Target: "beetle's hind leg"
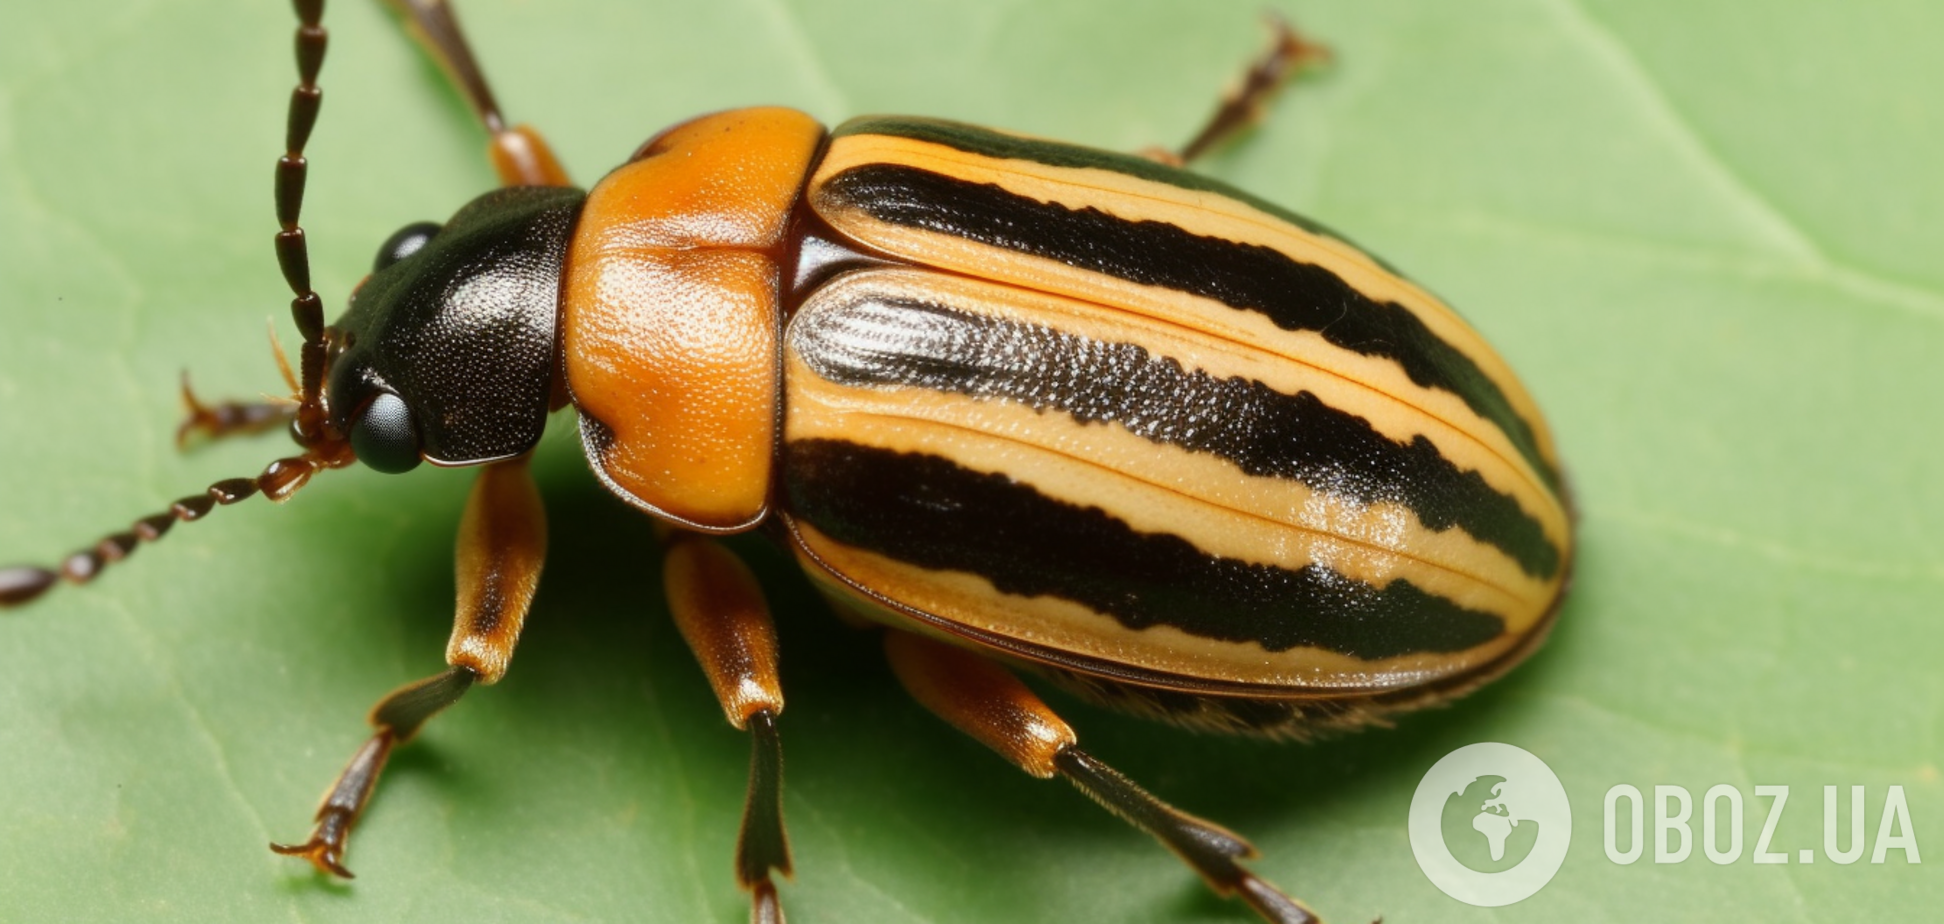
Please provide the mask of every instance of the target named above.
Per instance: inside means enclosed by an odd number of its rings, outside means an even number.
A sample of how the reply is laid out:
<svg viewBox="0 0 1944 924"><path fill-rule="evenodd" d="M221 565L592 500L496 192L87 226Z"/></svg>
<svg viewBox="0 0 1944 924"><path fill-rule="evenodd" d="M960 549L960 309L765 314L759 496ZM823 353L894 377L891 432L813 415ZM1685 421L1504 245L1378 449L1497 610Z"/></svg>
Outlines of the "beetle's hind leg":
<svg viewBox="0 0 1944 924"><path fill-rule="evenodd" d="M1261 121L1268 102L1289 79L1305 67L1329 62L1331 54L1327 47L1309 40L1296 31L1281 15L1273 12L1265 14L1273 34L1270 46L1247 66L1238 82L1226 92L1201 130L1176 152L1154 146L1139 152L1144 156L1172 166L1184 166L1220 146Z"/></svg>
<svg viewBox="0 0 1944 924"><path fill-rule="evenodd" d="M701 663L731 725L750 733L752 752L748 792L737 846L736 865L739 884L751 891L753 924L782 924L783 916L770 871L791 875L791 857L781 813L782 759L776 723L783 707L775 628L759 584L745 565L723 546L695 534L669 533L664 578L670 609L681 633Z"/></svg>
<svg viewBox="0 0 1944 924"><path fill-rule="evenodd" d="M270 844L274 852L305 858L321 871L351 879L342 861L349 835L368 802L392 748L410 739L426 721L461 698L476 683L494 684L504 675L538 582L546 546L545 513L524 457L485 466L474 483L460 527L456 560L458 589L454 631L447 649L448 670L397 689L375 706L369 721L378 731L356 752L318 807L312 836L300 845Z"/></svg>
<svg viewBox="0 0 1944 924"><path fill-rule="evenodd" d="M557 158L538 131L527 125L508 125L447 0L385 0L386 4L406 20L408 33L426 50L454 84L491 136L489 156L504 185L571 186Z"/></svg>
<svg viewBox="0 0 1944 924"><path fill-rule="evenodd" d="M1254 847L1231 831L1168 806L1113 769L1079 748L1073 730L1003 666L972 653L910 633L891 631L886 635L886 650L895 673L915 699L948 722L993 749L1030 774L1044 779L1059 775L1108 810L1156 838L1196 871L1218 895L1238 896L1272 924L1320 924L1313 912L1237 862L1255 855Z"/></svg>

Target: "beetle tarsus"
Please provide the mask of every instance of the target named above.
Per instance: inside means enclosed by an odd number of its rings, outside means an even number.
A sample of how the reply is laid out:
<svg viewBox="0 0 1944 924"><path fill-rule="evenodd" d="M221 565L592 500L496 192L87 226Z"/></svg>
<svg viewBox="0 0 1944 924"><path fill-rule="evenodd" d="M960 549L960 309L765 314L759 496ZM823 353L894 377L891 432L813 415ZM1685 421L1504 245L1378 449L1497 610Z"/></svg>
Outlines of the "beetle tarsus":
<svg viewBox="0 0 1944 924"><path fill-rule="evenodd" d="M663 578L672 617L705 671L731 725L749 733L751 748L749 781L735 857L737 882L751 893L751 921L755 924L782 924L783 914L771 873L792 874L792 864L781 804L783 763L777 720L785 704L778 674L776 629L754 574L729 549L686 532L668 536Z"/></svg>
<svg viewBox="0 0 1944 924"><path fill-rule="evenodd" d="M329 812L320 818L316 832L308 841L299 845L289 845L272 842L269 846L272 851L282 855L300 857L308 861L320 872L351 880L356 876L340 863L351 819L348 812Z"/></svg>
<svg viewBox="0 0 1944 924"><path fill-rule="evenodd" d="M1267 103L1286 81L1305 67L1328 63L1333 57L1328 48L1302 36L1280 14L1268 13L1268 24L1273 34L1269 49L1251 63L1236 86L1225 95L1202 129L1173 158L1172 166L1181 166L1197 159L1261 121ZM1144 151L1144 155L1165 163L1169 161Z"/></svg>
<svg viewBox="0 0 1944 924"><path fill-rule="evenodd" d="M1321 924L1320 919L1306 906L1286 894L1272 884L1246 871L1236 885L1239 896L1264 919L1275 924Z"/></svg>
<svg viewBox="0 0 1944 924"><path fill-rule="evenodd" d="M387 727L378 732L359 749L326 795L315 816L315 827L308 841L297 845L270 843L270 848L274 853L306 859L321 872L347 879L356 878L341 862L350 832L367 803L396 739L394 732Z"/></svg>
<svg viewBox="0 0 1944 924"><path fill-rule="evenodd" d="M1314 913L1238 863L1258 855L1249 841L1223 827L1174 808L1077 746L1074 731L1007 669L968 651L910 633L893 632L886 634L886 651L897 678L921 705L1004 756L1027 773L1042 778L1061 777L1104 808L1156 839L1199 875L1216 894L1239 896L1270 924L1320 924Z"/></svg>
<svg viewBox="0 0 1944 924"><path fill-rule="evenodd" d="M792 873L792 863L781 812L782 758L774 713L763 709L748 718L745 724L751 735L752 753L749 791L737 847L738 878L752 890L759 906L764 888L774 891L769 876L772 869L788 876Z"/></svg>
<svg viewBox="0 0 1944 924"><path fill-rule="evenodd" d="M492 137L489 149L490 158L504 185L571 186L556 156L542 136L528 125L508 125L451 7L447 0L384 0L408 25L407 31L446 73Z"/></svg>
<svg viewBox="0 0 1944 924"><path fill-rule="evenodd" d="M184 371L181 378L180 392L186 415L176 429L175 442L178 449L187 448L192 442L213 441L232 436L261 433L287 425L296 413L297 404L283 400L253 402L222 401L212 405L202 402L193 391L188 373Z"/></svg>
<svg viewBox="0 0 1944 924"><path fill-rule="evenodd" d="M1225 828L1169 806L1114 769L1074 745L1061 748L1052 760L1059 774L1105 808L1153 836L1199 874L1212 889L1223 896L1238 895L1270 924L1321 924L1311 910L1235 862L1257 856L1253 845Z"/></svg>
<svg viewBox="0 0 1944 924"><path fill-rule="evenodd" d="M785 924L785 918L773 882L766 876L751 885L752 897L751 924Z"/></svg>

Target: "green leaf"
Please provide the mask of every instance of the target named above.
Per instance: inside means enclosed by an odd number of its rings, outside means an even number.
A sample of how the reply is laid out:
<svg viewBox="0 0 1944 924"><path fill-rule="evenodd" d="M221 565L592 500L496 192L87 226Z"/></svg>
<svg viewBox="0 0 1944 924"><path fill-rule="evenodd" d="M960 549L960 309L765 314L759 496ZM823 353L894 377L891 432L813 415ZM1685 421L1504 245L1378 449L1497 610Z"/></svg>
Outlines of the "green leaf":
<svg viewBox="0 0 1944 924"><path fill-rule="evenodd" d="M1334 921L1917 920L1944 900L1941 878L1906 862L1800 865L1795 850L1821 847L1821 786L1868 785L1870 837L1889 786L1901 785L1933 866L1943 810L1944 493L1933 367L1944 346L1944 130L1937 114L1944 7L1918 0L1747 4L1590 0L1333 4L1291 1L1292 18L1337 49L1338 66L1282 98L1265 128L1201 168L1342 229L1447 296L1496 342L1549 412L1577 491L1582 544L1576 585L1552 641L1533 661L1483 693L1380 730L1304 747L1188 736L1058 699L1094 752L1173 801L1251 836L1261 871ZM348 856L355 884L328 883L263 845L305 836L314 799L364 737L363 712L388 689L441 668L464 472L329 473L283 509L251 501L181 529L101 579L0 619L0 921L737 921L747 914L729 866L748 761L661 606L653 531L588 478L571 439L557 431L538 463L555 536L549 574L508 678L469 697L398 754ZM271 251L270 177L292 74L288 9L240 0L7 5L0 16L0 561L47 561L216 478L253 473L288 446L272 436L177 455L169 445L180 369L213 396L280 391L260 325L267 316L294 342ZM659 127L699 112L758 102L800 106L829 121L880 110L942 115L1125 150L1185 138L1261 37L1254 3L628 2L475 0L462 11L507 112L545 128L576 176L589 183ZM1025 778L906 701L867 636L835 622L779 552L745 541L778 603L791 705L782 722L797 878L782 888L792 921L1244 921L1165 853L1061 785ZM371 1L331 3L333 40L306 215L319 287L338 304L391 229L448 213L493 181L464 108ZM1455 746L1486 739L1520 744L1557 770L1576 810L1572 849L1557 879L1523 904L1485 911L1445 898L1416 870L1404 832L1410 796L1424 770ZM1790 865L1611 863L1602 849L1602 797L1616 784L1738 787L1748 804L1747 849L1761 829L1756 784L1793 787L1775 842Z"/></svg>

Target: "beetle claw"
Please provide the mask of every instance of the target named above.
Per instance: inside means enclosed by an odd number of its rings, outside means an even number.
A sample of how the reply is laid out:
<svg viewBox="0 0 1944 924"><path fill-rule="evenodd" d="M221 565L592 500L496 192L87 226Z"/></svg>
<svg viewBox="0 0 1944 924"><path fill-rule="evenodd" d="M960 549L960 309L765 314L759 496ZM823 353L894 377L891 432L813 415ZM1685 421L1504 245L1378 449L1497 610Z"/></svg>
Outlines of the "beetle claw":
<svg viewBox="0 0 1944 924"><path fill-rule="evenodd" d="M332 836L334 832L327 831L325 824L320 824L318 831L311 839L300 845L290 845L275 843L268 844L271 850L282 855L300 857L308 861L320 872L351 880L356 876L340 863L345 844L341 838Z"/></svg>

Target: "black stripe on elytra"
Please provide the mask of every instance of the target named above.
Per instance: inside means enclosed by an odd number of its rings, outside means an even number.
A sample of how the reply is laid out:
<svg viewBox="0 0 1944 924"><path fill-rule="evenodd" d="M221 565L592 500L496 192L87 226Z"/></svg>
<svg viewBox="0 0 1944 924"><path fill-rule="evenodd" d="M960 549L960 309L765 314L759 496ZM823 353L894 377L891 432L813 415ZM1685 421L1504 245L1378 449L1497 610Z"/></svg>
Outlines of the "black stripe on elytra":
<svg viewBox="0 0 1944 924"><path fill-rule="evenodd" d="M910 454L829 439L790 440L784 447L787 498L793 515L840 543L924 568L979 574L1005 595L1061 597L1107 615L1131 630L1167 625L1195 636L1228 642L1255 643L1272 652L1308 645L1368 660L1427 652L1457 652L1491 641L1505 631L1500 616L1468 609L1398 578L1378 588L1314 563L1295 570L1207 554L1177 535L1138 532L1099 508L1062 503L1006 476L967 470L940 456Z"/></svg>
<svg viewBox="0 0 1944 924"><path fill-rule="evenodd" d="M1527 574L1547 580L1559 573L1560 551L1516 499L1491 487L1477 471L1461 470L1421 434L1402 444L1378 432L1366 418L1329 406L1308 390L1290 396L1249 378L1218 378L1132 343L1107 343L1060 330L908 300L872 298L864 289L860 298L815 301L790 324L790 346L819 377L848 386L909 386L1016 402L1040 411L1063 413L1082 423L1114 423L1147 440L1222 457L1250 475L1287 478L1360 504L1392 502L1413 510L1424 527L1439 532L1455 526L1508 554Z"/></svg>
<svg viewBox="0 0 1944 924"><path fill-rule="evenodd" d="M913 227L1028 254L1136 283L1181 291L1264 316L1284 330L1318 331L1329 343L1355 353L1394 360L1414 384L1455 394L1480 416L1497 426L1552 490L1558 491L1557 475L1538 450L1533 428L1515 411L1499 386L1468 356L1430 331L1415 313L1395 302L1373 300L1321 265L1297 262L1274 248L1197 235L1169 222L1127 220L1090 207L1075 209L1014 194L997 185L973 183L901 164L871 164L843 170L814 191L816 207L825 214L855 208L881 222Z"/></svg>

